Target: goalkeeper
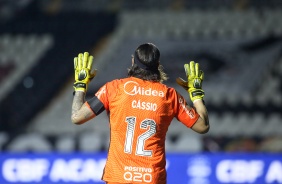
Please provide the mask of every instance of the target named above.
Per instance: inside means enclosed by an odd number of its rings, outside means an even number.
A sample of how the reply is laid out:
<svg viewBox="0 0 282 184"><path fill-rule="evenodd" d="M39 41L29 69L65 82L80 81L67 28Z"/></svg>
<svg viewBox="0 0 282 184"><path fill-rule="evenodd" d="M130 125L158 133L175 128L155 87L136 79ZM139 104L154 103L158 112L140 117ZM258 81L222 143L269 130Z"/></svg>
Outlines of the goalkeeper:
<svg viewBox="0 0 282 184"><path fill-rule="evenodd" d="M174 89L163 84L167 77L160 62L160 51L153 43L146 43L139 46L135 51L132 57L130 66L128 70L128 77L108 82L100 88L90 100L85 101L85 96L89 83L96 76L96 70L92 69L93 61L93 57L86 52L74 58L75 79L74 86L74 95L72 107L72 115L71 119L74 124L81 124L95 117L105 110L109 114L110 136L110 141L107 159L102 178L108 184L135 183L165 184L167 175L166 171L165 144L166 134L172 120L175 118L189 128L200 134L208 132L209 126L208 113L203 100L204 96L202 85L204 78L204 73L199 69L199 64L192 61L184 66L187 80L179 78L175 81L187 91L194 106L189 106L184 98Z"/></svg>

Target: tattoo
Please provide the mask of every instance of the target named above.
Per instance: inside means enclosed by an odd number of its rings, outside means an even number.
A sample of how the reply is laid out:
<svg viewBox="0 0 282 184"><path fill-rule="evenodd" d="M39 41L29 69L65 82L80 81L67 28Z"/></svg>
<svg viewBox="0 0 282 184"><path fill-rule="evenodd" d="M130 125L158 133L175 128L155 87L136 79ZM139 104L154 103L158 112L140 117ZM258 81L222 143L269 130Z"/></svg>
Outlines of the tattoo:
<svg viewBox="0 0 282 184"><path fill-rule="evenodd" d="M72 106L72 116L75 117L77 112L78 112L84 103L85 101L85 93L83 92L77 91L74 96Z"/></svg>

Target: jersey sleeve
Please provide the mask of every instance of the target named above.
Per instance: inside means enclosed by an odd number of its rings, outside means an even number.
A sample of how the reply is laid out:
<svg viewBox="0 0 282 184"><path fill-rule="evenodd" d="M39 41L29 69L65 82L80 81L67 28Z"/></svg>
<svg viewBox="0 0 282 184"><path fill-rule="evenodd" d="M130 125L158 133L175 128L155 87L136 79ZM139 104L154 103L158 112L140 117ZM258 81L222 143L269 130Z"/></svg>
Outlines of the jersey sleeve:
<svg viewBox="0 0 282 184"><path fill-rule="evenodd" d="M110 105L110 101L117 95L118 85L118 81L116 80L112 80L114 81L108 82L99 89L95 94L95 95L103 104L106 111L109 111Z"/></svg>
<svg viewBox="0 0 282 184"><path fill-rule="evenodd" d="M108 111L109 107L109 102L107 92L107 84L103 85L95 94L95 95L103 104L105 109Z"/></svg>
<svg viewBox="0 0 282 184"><path fill-rule="evenodd" d="M176 116L177 120L184 124L186 126L190 128L195 124L199 117L199 115L194 108L189 106L183 96L179 94L179 93L175 91L175 98L176 96L175 103L175 108Z"/></svg>
<svg viewBox="0 0 282 184"><path fill-rule="evenodd" d="M89 100L88 99L85 103L88 107L89 108L93 111L96 116L98 115L105 110L104 105L97 97L98 96L95 96Z"/></svg>

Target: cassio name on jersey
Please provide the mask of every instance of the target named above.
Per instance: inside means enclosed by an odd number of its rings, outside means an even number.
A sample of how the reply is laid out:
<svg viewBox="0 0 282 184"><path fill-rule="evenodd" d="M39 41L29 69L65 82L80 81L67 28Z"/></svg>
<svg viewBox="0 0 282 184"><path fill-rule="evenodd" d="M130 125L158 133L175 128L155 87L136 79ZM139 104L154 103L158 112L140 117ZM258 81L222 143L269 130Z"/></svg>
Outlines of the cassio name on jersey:
<svg viewBox="0 0 282 184"><path fill-rule="evenodd" d="M146 102L138 100L133 100L131 104L132 104L132 108L136 108L138 109L145 110L156 111L157 109L157 105L156 103Z"/></svg>

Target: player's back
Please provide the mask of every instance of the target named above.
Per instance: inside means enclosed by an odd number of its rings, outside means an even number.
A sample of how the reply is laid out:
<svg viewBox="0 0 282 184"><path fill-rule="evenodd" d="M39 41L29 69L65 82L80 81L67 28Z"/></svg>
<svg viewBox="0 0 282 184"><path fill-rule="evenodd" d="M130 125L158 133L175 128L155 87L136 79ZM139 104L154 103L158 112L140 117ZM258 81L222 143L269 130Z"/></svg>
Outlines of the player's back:
<svg viewBox="0 0 282 184"><path fill-rule="evenodd" d="M166 179L165 162L165 137L169 126L175 114L177 106L177 93L173 88L169 88L165 85L160 83L147 81L132 77L110 82L105 85L105 96L107 96L108 104L106 108L110 113L110 145L108 158L103 179L107 181L153 183L165 183Z"/></svg>

